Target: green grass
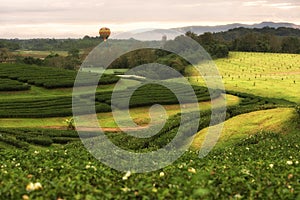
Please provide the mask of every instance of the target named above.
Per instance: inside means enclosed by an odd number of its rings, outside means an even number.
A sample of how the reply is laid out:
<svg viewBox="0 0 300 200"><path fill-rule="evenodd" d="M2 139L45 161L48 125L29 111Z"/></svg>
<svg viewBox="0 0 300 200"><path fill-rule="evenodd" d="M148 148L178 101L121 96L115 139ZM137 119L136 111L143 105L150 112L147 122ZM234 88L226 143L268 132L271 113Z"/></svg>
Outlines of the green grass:
<svg viewBox="0 0 300 200"><path fill-rule="evenodd" d="M230 52L229 58L215 60L215 62L221 75L222 75L226 91L227 90L237 91L254 94L260 96L276 98L283 98L300 104L300 55L292 54L283 54L261 53ZM188 76L195 76L191 78L193 83L204 85L203 80L192 68L188 68L186 72Z"/></svg>
<svg viewBox="0 0 300 200"><path fill-rule="evenodd" d="M29 57L30 56L36 58L44 58L51 54L59 54L61 56L67 56L68 54L68 52L66 51L17 51L13 52L13 56L14 55L25 57Z"/></svg>
<svg viewBox="0 0 300 200"><path fill-rule="evenodd" d="M86 72L100 73L109 74L113 74L118 73L123 74L127 72L129 70L127 69L106 69L105 72L102 68L92 67L90 68L82 68L83 71Z"/></svg>
<svg viewBox="0 0 300 200"><path fill-rule="evenodd" d="M217 146L225 146L231 143L234 143L250 135L255 134L261 131L269 131L273 132L286 134L291 133L298 129L295 123L297 120L297 115L294 108L279 108L275 109L267 110L253 112L240 115L234 117L229 119L223 123L223 128ZM196 149L196 150L200 148L207 134L208 128L206 128L197 133L194 139L192 146L192 149Z"/></svg>

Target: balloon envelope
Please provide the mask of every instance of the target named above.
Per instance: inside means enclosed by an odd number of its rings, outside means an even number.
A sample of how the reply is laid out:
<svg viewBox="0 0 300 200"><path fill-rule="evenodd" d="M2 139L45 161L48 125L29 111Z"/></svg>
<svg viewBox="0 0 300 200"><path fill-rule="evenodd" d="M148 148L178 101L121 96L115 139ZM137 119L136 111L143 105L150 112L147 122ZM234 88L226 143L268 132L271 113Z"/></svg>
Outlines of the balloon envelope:
<svg viewBox="0 0 300 200"><path fill-rule="evenodd" d="M111 32L109 28L104 27L100 29L99 32L100 37L105 41L107 40L111 33Z"/></svg>

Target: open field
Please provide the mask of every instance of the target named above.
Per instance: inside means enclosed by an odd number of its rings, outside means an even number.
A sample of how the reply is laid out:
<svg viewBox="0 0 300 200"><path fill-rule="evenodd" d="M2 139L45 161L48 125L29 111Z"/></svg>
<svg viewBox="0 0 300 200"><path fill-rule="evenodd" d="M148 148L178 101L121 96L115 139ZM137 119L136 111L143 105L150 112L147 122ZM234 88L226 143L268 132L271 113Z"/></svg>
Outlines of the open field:
<svg viewBox="0 0 300 200"><path fill-rule="evenodd" d="M83 71L97 73L113 74L123 74L127 72L129 70L127 69L110 69L102 70L104 69L97 67L99 68L95 67L90 67L92 68L82 68Z"/></svg>
<svg viewBox="0 0 300 200"><path fill-rule="evenodd" d="M217 59L215 62L222 77L226 90L238 91L267 97L281 98L299 103L300 101L300 55L296 54L282 54L258 53L230 52L229 58L221 59ZM202 80L192 68L187 69L187 76L196 76L192 78L194 83L204 84Z"/></svg>
<svg viewBox="0 0 300 200"><path fill-rule="evenodd" d="M57 54L63 56L67 56L68 54L68 52L66 51L16 51L12 53L15 55L25 57L29 57L29 56L31 57L38 58L42 59L48 56L49 55L53 55Z"/></svg>

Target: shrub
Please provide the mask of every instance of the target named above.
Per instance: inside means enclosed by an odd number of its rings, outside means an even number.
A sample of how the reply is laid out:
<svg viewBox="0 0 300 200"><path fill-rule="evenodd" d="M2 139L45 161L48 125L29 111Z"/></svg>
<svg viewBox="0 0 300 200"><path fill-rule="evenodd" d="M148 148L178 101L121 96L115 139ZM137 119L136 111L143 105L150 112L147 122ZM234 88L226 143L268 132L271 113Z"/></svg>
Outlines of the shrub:
<svg viewBox="0 0 300 200"><path fill-rule="evenodd" d="M15 137L7 136L2 136L4 135L0 136L0 141L16 147L19 148L26 150L30 149L29 148L29 144L26 142L20 141L14 138Z"/></svg>

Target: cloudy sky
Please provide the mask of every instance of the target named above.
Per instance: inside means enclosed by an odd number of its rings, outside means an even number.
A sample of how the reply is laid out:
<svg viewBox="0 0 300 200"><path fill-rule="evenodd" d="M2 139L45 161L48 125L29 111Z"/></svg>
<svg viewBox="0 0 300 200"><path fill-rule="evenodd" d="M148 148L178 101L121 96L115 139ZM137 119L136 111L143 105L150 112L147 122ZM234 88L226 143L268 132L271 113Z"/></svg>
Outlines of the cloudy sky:
<svg viewBox="0 0 300 200"><path fill-rule="evenodd" d="M215 25L239 22L251 24L264 21L285 22L289 22L300 24L300 0L230 0L226 1L222 0L209 0L205 1L195 0L153 0L149 1L137 0L31 0L0 0L0 38L43 38L47 37L54 38L79 38L85 35L96 36L100 26L109 26L114 32L127 31L135 29L156 28L167 28L194 25Z"/></svg>

